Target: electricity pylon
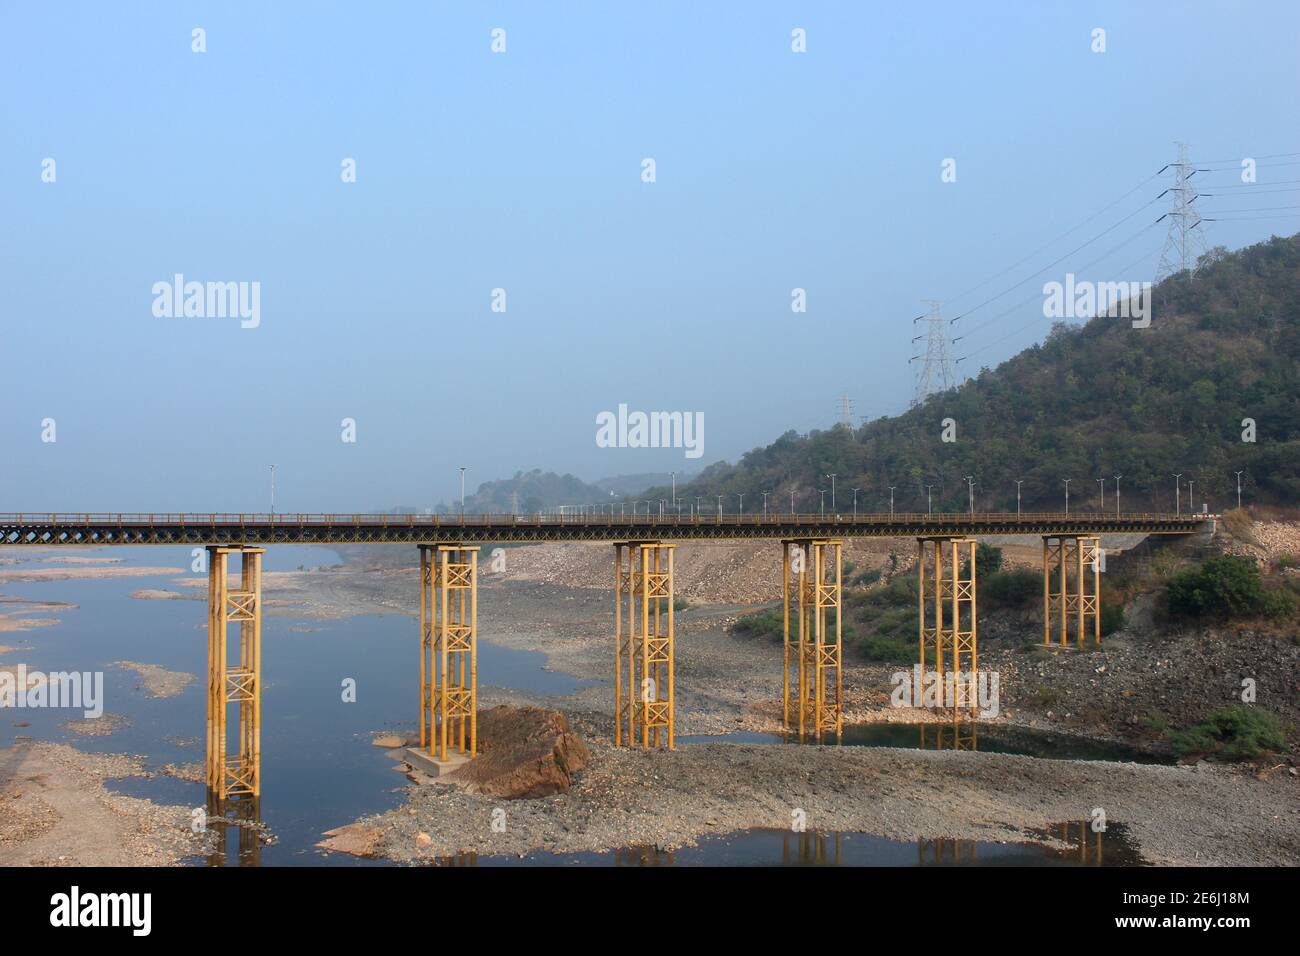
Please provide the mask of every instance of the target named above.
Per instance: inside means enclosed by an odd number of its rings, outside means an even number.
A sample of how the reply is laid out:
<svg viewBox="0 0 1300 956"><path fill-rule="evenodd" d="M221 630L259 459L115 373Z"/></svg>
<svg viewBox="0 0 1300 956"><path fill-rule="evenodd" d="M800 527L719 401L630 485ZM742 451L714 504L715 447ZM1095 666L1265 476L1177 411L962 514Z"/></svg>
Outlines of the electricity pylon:
<svg viewBox="0 0 1300 956"><path fill-rule="evenodd" d="M1194 204L1198 195L1190 180L1197 171L1188 159L1188 146L1180 142L1178 146L1178 161L1167 165L1162 170L1173 168L1175 172L1174 185L1159 195L1171 195L1173 206L1158 221L1169 219L1167 238L1163 247L1156 277L1157 282L1165 278L1185 271L1194 274L1199 258L1209 250L1198 227L1202 220Z"/></svg>
<svg viewBox="0 0 1300 956"><path fill-rule="evenodd" d="M927 342L925 353L912 356L909 360L909 364L923 358L917 372L912 406L920 405L930 394L955 387L957 379L947 325L940 312L941 302L930 300L923 300L930 308L929 315L915 317L913 323L925 320L927 324L927 331L912 338L913 344L923 339Z"/></svg>

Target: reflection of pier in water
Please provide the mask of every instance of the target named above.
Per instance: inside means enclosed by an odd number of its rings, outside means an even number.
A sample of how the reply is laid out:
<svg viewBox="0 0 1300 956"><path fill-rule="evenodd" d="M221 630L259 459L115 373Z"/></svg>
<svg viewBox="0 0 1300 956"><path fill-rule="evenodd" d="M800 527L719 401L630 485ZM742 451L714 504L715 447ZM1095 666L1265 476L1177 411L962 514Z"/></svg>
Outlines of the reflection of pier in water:
<svg viewBox="0 0 1300 956"><path fill-rule="evenodd" d="M463 851L457 854L439 857L435 860L435 865L439 867L478 867L478 853L475 851Z"/></svg>
<svg viewBox="0 0 1300 956"><path fill-rule="evenodd" d="M841 865L843 861L843 834L838 832L828 833L813 831L787 832L783 833L782 860L783 865Z"/></svg>
<svg viewBox="0 0 1300 956"><path fill-rule="evenodd" d="M1079 864L1085 866L1103 866L1103 831L1093 829L1089 821L1063 823L1049 827L1048 832L1055 838L1059 830L1059 839L1071 848L1070 852L1073 857L1076 853Z"/></svg>
<svg viewBox="0 0 1300 956"><path fill-rule="evenodd" d="M978 841L941 838L917 840L918 858L918 866L938 866L972 864L978 863Z"/></svg>
<svg viewBox="0 0 1300 956"><path fill-rule="evenodd" d="M1064 847L1043 846L1044 855L1082 866L1104 867L1104 831L1093 829L1090 821L1074 821L1050 825L1042 832L1047 836L1062 843ZM944 838L918 840L918 866L940 866L973 865L979 863L979 841ZM1133 859L1124 861L1127 866L1141 861L1132 853ZM1121 857L1125 845L1121 842Z"/></svg>
<svg viewBox="0 0 1300 956"><path fill-rule="evenodd" d="M978 749L977 724L973 721L956 719L949 723L919 724L920 740L920 750L959 750L974 751Z"/></svg>
<svg viewBox="0 0 1300 956"><path fill-rule="evenodd" d="M234 864L242 867L259 867L261 863L261 847L268 842L260 811L260 797L220 800L209 795L207 807L207 826L217 835L217 846L207 858L207 866L223 867L228 865L231 842L238 846Z"/></svg>

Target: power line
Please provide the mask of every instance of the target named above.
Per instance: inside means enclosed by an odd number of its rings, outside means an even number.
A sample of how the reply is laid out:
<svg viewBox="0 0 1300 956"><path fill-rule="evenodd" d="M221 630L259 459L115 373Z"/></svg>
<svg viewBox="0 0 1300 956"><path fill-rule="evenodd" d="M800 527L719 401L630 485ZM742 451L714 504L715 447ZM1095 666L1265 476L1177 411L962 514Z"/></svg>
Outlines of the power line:
<svg viewBox="0 0 1300 956"><path fill-rule="evenodd" d="M959 300L979 288L1017 268L1047 248L1091 222L1146 186L1149 182L1157 177L1160 173L1154 173L1114 201L1060 235L1040 246L1024 257L1000 272L995 274L955 296L951 297L946 301L950 302Z"/></svg>
<svg viewBox="0 0 1300 956"><path fill-rule="evenodd" d="M1278 219L1295 218L1300 217L1300 213L1285 213L1274 216L1265 216L1249 217L1209 218L1202 221L1211 222L1230 222L1253 221L1274 221Z"/></svg>
<svg viewBox="0 0 1300 956"><path fill-rule="evenodd" d="M1047 319L1047 316L1039 316L1032 321L981 347L972 351L958 360L960 362L1002 343L1018 334L1036 326ZM1149 250L1130 264L1116 273L1126 272L1158 251L1158 247ZM1095 260L1089 266L1106 257L1102 256Z"/></svg>
<svg viewBox="0 0 1300 956"><path fill-rule="evenodd" d="M999 319L1008 315L1042 297L1042 292L1035 291L1031 296L1002 312L994 316L953 340L955 342L965 338L993 324ZM1151 223L1143 227L1119 244L1113 247L1098 257L1080 267L1076 270L1081 272L1104 260L1122 248L1128 245L1151 229L1156 223ZM957 359L958 364L970 355Z"/></svg>
<svg viewBox="0 0 1300 956"><path fill-rule="evenodd" d="M1112 231L1158 201L1161 197L1157 196L1101 232L1091 238L1003 291L949 321L954 323L1002 296L1045 272Z"/></svg>
<svg viewBox="0 0 1300 956"><path fill-rule="evenodd" d="M1288 206L1264 207L1237 209L1209 210L1212 213L1251 213L1300 209L1300 205L1292 205Z"/></svg>
<svg viewBox="0 0 1300 956"><path fill-rule="evenodd" d="M1203 161L1208 164L1233 163L1238 163L1245 159L1250 158L1258 160L1262 159L1283 158L1293 156L1300 156L1300 152L1286 152L1284 153L1270 154L1254 157L1248 157L1244 156L1240 157L1210 160Z"/></svg>

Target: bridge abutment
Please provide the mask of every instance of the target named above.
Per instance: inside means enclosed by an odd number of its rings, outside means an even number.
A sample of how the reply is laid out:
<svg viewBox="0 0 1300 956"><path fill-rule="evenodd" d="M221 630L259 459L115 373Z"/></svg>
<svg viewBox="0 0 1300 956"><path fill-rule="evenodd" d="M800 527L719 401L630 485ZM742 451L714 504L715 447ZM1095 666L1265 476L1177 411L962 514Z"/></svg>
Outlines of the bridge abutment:
<svg viewBox="0 0 1300 956"><path fill-rule="evenodd" d="M783 541L783 723L788 733L797 730L801 739L810 732L820 742L824 734L833 731L838 741L842 736L842 542L837 540L796 539ZM791 625L792 608L795 614L795 624ZM833 625L828 619L833 612Z"/></svg>
<svg viewBox="0 0 1300 956"><path fill-rule="evenodd" d="M675 545L655 541L615 543L615 746L631 746L675 748L675 645L673 572Z"/></svg>

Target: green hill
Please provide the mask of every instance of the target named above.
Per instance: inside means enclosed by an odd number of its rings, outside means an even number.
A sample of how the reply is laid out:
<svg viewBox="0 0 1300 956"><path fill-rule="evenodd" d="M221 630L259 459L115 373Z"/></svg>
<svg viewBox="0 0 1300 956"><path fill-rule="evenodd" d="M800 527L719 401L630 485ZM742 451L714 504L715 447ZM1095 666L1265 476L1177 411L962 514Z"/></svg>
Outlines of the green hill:
<svg viewBox="0 0 1300 956"><path fill-rule="evenodd" d="M879 419L856 429L842 426L801 436L791 431L733 464L717 463L677 492L686 501L701 495L710 508L721 493L730 512L743 492L747 511L761 507L762 492L770 492L769 507L787 510L793 487L799 511L816 510L829 473L836 473L838 510L846 512L857 487L860 510L887 510L890 485L894 485L897 511L926 509L926 484L934 484L934 510L966 510L966 475L976 476L976 510L1015 510L1017 479L1021 479L1024 509L1061 510L1065 478L1070 478L1072 510L1095 510L1098 502L1098 478L1106 477L1106 507L1113 508L1114 476L1120 473L1123 510L1174 509L1174 473L1183 473L1183 508L1187 508L1186 481L1194 480L1196 499L1219 511L1235 505L1236 471L1242 469L1246 503L1295 505L1300 489L1300 236L1275 239L1232 253L1214 249L1193 280L1183 273L1155 287L1151 327L1135 330L1127 318L1097 317L1078 327L1057 323L1045 341L898 416ZM956 422L956 441L940 440L945 418ZM1246 417L1256 421L1256 442L1241 439ZM640 497L669 497L669 490L659 486Z"/></svg>

